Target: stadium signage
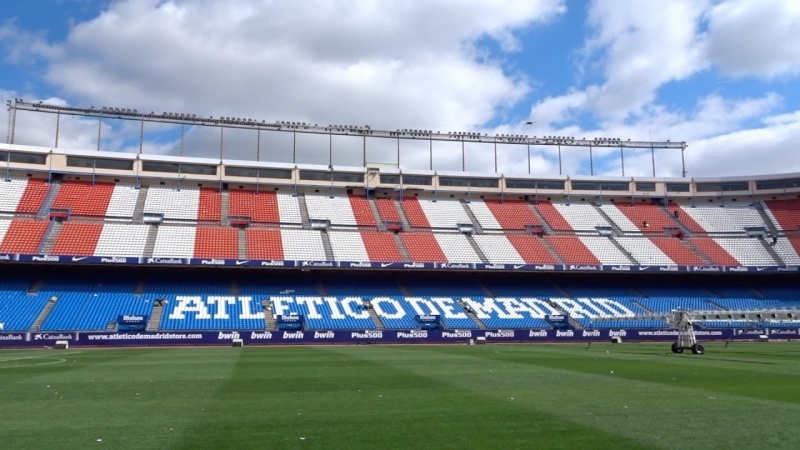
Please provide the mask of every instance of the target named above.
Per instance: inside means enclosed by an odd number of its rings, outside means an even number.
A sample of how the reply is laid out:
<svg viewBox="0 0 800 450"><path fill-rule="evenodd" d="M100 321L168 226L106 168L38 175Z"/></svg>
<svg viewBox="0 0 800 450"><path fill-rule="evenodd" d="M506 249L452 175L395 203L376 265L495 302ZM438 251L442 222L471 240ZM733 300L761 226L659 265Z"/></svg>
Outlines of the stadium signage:
<svg viewBox="0 0 800 450"><path fill-rule="evenodd" d="M410 330L408 331L397 331L397 339L428 339L428 331L414 330Z"/></svg>
<svg viewBox="0 0 800 450"><path fill-rule="evenodd" d="M435 263L435 267L445 269L472 269L476 268L476 264L472 263Z"/></svg>
<svg viewBox="0 0 800 450"><path fill-rule="evenodd" d="M578 271L595 272L599 271L618 272L654 272L757 273L800 272L800 266L640 266L632 265L548 264L455 263L388 262L350 261L305 261L283 260L253 260L164 257L79 256L63 255L16 254L0 254L0 262L11 262L15 261L41 263L85 264L123 264L168 265L225 266L238 267L290 267L364 269L384 269L388 270L407 269L432 269L436 268L457 270L558 271Z"/></svg>
<svg viewBox="0 0 800 450"><path fill-rule="evenodd" d="M75 340L75 335L68 333L59 333L55 334L43 333L37 333L33 335L33 341L44 340Z"/></svg>
<svg viewBox="0 0 800 450"><path fill-rule="evenodd" d="M453 330L451 331L441 331L441 338L471 339L473 335L471 330Z"/></svg>
<svg viewBox="0 0 800 450"><path fill-rule="evenodd" d="M603 269L603 266L593 265L569 265L567 270L574 271L599 271Z"/></svg>
<svg viewBox="0 0 800 450"><path fill-rule="evenodd" d="M284 267L289 265L290 261L268 260L270 261L260 261L260 266L263 267Z"/></svg>
<svg viewBox="0 0 800 450"><path fill-rule="evenodd" d="M335 267L335 263L332 261L296 261L296 266L305 267Z"/></svg>
<svg viewBox="0 0 800 450"><path fill-rule="evenodd" d="M615 336L623 337L628 341L656 341L669 342L677 339L678 331L666 329L596 329L574 330L530 329L517 330L507 329L501 330L347 330L285 331L281 332L261 330L236 331L170 332L137 332L123 333L119 332L75 333L0 333L0 347L52 345L57 340L69 340L73 346L120 346L205 344L210 345L228 344L236 338L251 344L294 344L333 343L342 344L362 342L368 340L377 343L408 343L465 342L480 337L485 337L488 342L580 342L603 341ZM799 340L798 329L743 329L724 328L695 330L698 340L752 340L763 334L778 339Z"/></svg>
<svg viewBox="0 0 800 450"><path fill-rule="evenodd" d="M336 335L334 331L315 331L313 337L315 339L335 339Z"/></svg>
<svg viewBox="0 0 800 450"><path fill-rule="evenodd" d="M20 333L11 333L7 334L0 334L0 341L19 341L21 342L25 340L25 335Z"/></svg>
<svg viewBox="0 0 800 450"><path fill-rule="evenodd" d="M260 332L254 331L250 333L249 339L252 340L272 340L273 338L273 333L269 331Z"/></svg>
<svg viewBox="0 0 800 450"><path fill-rule="evenodd" d="M149 258L143 258L145 263L146 264L169 265L182 265L190 263L190 259L184 258L162 258L153 257Z"/></svg>
<svg viewBox="0 0 800 450"><path fill-rule="evenodd" d="M149 315L121 315L117 317L117 323L120 324L134 325L139 324L146 324L149 318Z"/></svg>
<svg viewBox="0 0 800 450"><path fill-rule="evenodd" d="M222 259L201 259L197 260L192 260L190 264L209 265L222 266L226 265L226 260ZM234 263L235 265L235 260Z"/></svg>

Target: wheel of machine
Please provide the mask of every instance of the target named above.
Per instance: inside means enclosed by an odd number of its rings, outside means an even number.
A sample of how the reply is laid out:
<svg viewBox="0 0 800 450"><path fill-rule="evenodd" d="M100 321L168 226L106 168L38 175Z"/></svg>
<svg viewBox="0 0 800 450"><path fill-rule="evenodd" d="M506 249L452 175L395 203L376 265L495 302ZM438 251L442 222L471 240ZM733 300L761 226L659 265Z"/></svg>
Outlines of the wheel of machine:
<svg viewBox="0 0 800 450"><path fill-rule="evenodd" d="M671 348L673 353L682 353L684 349L676 342L674 343L673 343Z"/></svg>
<svg viewBox="0 0 800 450"><path fill-rule="evenodd" d="M695 343L691 348L693 354L704 354L704 348L702 344Z"/></svg>

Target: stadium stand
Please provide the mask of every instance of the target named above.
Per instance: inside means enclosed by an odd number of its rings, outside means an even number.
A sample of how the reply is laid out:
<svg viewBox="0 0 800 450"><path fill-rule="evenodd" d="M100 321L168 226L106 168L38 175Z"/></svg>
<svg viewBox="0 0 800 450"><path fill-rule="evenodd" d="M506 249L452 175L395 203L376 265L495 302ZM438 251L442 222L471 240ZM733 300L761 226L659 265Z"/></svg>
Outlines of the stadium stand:
<svg viewBox="0 0 800 450"><path fill-rule="evenodd" d="M23 253L32 254L37 253L47 231L49 223L44 221L16 220L12 220L0 219L0 252L7 253Z"/></svg>
<svg viewBox="0 0 800 450"><path fill-rule="evenodd" d="M259 192L251 190L232 190L230 193L230 200L229 209L231 217L245 217L250 218L252 222L261 223L278 223L282 222L279 208L278 195L273 191L263 191Z"/></svg>
<svg viewBox="0 0 800 450"><path fill-rule="evenodd" d="M99 223L66 222L57 237L51 253L55 255L89 256L94 255L103 230L103 224Z"/></svg>
<svg viewBox="0 0 800 450"><path fill-rule="evenodd" d="M149 227L148 225L121 224L110 223L106 223L103 227L94 250L94 255L99 256L143 256L144 254Z"/></svg>
<svg viewBox="0 0 800 450"><path fill-rule="evenodd" d="M516 200L474 200L469 203L469 207L483 229L488 230L523 230L529 225L541 225L540 221L533 213L531 209L531 205L527 202Z"/></svg>
<svg viewBox="0 0 800 450"><path fill-rule="evenodd" d="M6 180L0 180L0 215L5 214L35 214L39 212L50 189L50 185L41 180L15 177L12 177Z"/></svg>
<svg viewBox="0 0 800 450"><path fill-rule="evenodd" d="M575 236L548 236L544 237L560 256L563 261L568 264L601 264L600 260L596 257L594 253L588 249L581 239Z"/></svg>
<svg viewBox="0 0 800 450"><path fill-rule="evenodd" d="M398 223L402 222L402 221L394 201L390 199L386 198L376 198L375 202L380 215L381 220L385 222L394 222Z"/></svg>
<svg viewBox="0 0 800 450"><path fill-rule="evenodd" d="M151 186L148 191L144 207L144 212L151 214L162 214L166 221L197 221L200 198L200 189L195 187L183 187L179 190L175 188L163 186Z"/></svg>
<svg viewBox="0 0 800 450"><path fill-rule="evenodd" d="M613 204L604 204L600 206L624 232L640 232L647 233L654 232L663 233L664 228L673 228L678 226L662 209L655 205L648 203L617 203ZM627 227L624 225L625 221L617 221L615 213L611 212L615 210L623 214L634 227Z"/></svg>
<svg viewBox="0 0 800 450"><path fill-rule="evenodd" d="M247 244L247 259L277 260L284 260L283 245L281 235L281 231L277 229L250 228L246 230Z"/></svg>
<svg viewBox="0 0 800 450"><path fill-rule="evenodd" d="M196 227L195 247L193 252L193 256L199 258L221 258L234 259L238 257L238 239L237 230L233 228L215 227Z"/></svg>
<svg viewBox="0 0 800 450"><path fill-rule="evenodd" d="M319 220L329 220L332 225L342 225L353 226L357 225L356 218L351 205L351 200L347 195L341 194L333 194L329 195L317 194L305 194L305 201L307 206L309 218Z"/></svg>
<svg viewBox="0 0 800 450"><path fill-rule="evenodd" d="M403 257L400 252L395 241L390 233L382 232L361 232L361 236L370 261L379 262L387 262L404 261Z"/></svg>
<svg viewBox="0 0 800 450"><path fill-rule="evenodd" d="M403 245L407 250L412 261L419 262L448 262L447 258L440 246L434 234L430 233L402 233L400 235Z"/></svg>
<svg viewBox="0 0 800 450"><path fill-rule="evenodd" d="M792 199L788 200L770 200L762 203L762 206L773 224L775 225L778 230L791 231L800 230L800 199Z"/></svg>

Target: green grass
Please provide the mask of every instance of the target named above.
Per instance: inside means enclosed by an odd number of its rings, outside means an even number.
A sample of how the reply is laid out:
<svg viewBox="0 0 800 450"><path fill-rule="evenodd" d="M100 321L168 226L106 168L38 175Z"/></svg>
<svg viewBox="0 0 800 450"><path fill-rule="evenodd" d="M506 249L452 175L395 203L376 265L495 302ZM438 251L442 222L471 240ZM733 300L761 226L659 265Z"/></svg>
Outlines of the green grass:
<svg viewBox="0 0 800 450"><path fill-rule="evenodd" d="M165 448L190 449L254 448L265 449L300 448L348 449L431 448L441 449L584 448L800 448L800 345L787 343L708 344L706 355L672 355L665 344L633 344L557 345L282 347L137 349L13 350L0 352L0 449Z"/></svg>

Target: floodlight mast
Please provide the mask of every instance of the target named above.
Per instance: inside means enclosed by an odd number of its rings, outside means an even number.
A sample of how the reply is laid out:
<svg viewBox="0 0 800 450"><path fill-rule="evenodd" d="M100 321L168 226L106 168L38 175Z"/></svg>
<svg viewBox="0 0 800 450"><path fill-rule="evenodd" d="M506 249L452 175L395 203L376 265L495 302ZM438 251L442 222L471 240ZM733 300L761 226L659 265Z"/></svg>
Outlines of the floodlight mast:
<svg viewBox="0 0 800 450"><path fill-rule="evenodd" d="M697 342L693 323L709 320L734 320L738 322L755 323L767 320L778 321L797 321L800 316L800 310L747 310L725 311L715 310L703 311L674 310L668 313L659 314L606 317L592 318L592 321L604 321L625 319L630 320L664 320L670 328L678 329L678 337L671 347L672 353L682 353L686 350L690 350L695 354L704 354L704 346Z"/></svg>
<svg viewBox="0 0 800 450"><path fill-rule="evenodd" d="M684 142L657 142L608 138L581 139L565 136L538 136L503 134L490 135L478 132L444 132L428 130L400 129L394 131L373 129L368 126L342 125L321 126L303 122L274 121L270 122L244 118L203 116L194 114L141 112L135 109L110 107L95 108L94 106L88 108L54 105L41 102L33 103L17 98L6 103L10 114L9 120L8 143L14 143L17 111L24 111L62 115L81 116L95 118L100 122L104 119L141 121L142 127L141 139L143 139L143 122L165 123L186 126L202 126L254 130L258 132L269 131L307 134L328 135L331 147L333 135L363 137L363 151L365 160L366 138L396 139L399 147L400 140L429 140L429 166L433 168L433 142L460 142L463 147L466 142L488 144L492 144L494 148L495 172L497 172L497 145L548 146L557 146L559 153L559 165L561 169L561 147L587 147L591 153L596 148L647 149L653 152L657 149L681 150L682 174L686 174L685 161L682 154L688 145ZM653 172L655 175L655 161L653 157ZM466 168L462 160L462 169ZM60 132L57 126L56 135ZM331 154L328 163L332 162Z"/></svg>

